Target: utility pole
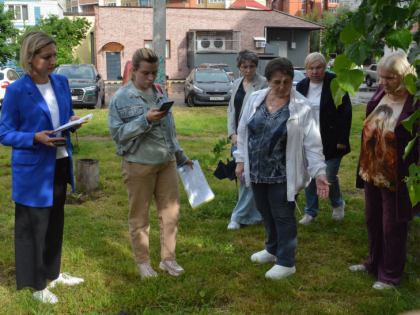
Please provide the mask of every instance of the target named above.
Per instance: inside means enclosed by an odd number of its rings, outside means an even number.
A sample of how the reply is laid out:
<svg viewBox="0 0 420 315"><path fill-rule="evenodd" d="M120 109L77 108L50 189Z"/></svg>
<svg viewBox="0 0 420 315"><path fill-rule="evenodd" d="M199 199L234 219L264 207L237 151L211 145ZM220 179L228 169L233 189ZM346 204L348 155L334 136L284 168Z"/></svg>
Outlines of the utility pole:
<svg viewBox="0 0 420 315"><path fill-rule="evenodd" d="M153 48L157 54L159 58L159 64L158 75L155 83L159 84L163 90L165 90L166 66L165 68L166 58L166 53L165 49L166 43L166 0L154 0L153 3Z"/></svg>

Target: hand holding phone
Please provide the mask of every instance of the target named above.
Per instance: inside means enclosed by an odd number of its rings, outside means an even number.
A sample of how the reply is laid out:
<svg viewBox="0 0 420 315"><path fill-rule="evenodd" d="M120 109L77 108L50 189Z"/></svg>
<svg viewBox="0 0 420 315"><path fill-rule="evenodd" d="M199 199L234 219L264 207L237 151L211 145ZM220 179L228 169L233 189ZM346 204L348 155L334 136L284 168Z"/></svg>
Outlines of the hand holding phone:
<svg viewBox="0 0 420 315"><path fill-rule="evenodd" d="M169 110L172 106L174 103L174 101L170 101L170 102L163 103L159 109L159 111L169 111Z"/></svg>

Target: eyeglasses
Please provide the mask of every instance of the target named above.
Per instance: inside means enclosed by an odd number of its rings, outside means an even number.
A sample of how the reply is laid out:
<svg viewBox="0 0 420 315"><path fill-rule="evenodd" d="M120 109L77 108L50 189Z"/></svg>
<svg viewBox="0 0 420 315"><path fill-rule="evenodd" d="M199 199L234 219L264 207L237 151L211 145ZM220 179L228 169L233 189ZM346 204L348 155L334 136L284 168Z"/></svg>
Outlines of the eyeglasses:
<svg viewBox="0 0 420 315"><path fill-rule="evenodd" d="M248 70L252 70L251 71L257 68L256 67L255 65L250 65L252 66L241 66L240 69L242 70L246 70L244 71Z"/></svg>

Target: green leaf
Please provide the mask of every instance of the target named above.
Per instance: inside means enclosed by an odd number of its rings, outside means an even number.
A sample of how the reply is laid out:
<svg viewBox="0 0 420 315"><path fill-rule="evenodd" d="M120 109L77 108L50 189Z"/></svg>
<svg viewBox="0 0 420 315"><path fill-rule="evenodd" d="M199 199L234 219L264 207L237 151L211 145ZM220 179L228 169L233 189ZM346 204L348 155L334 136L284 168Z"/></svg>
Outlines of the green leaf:
<svg viewBox="0 0 420 315"><path fill-rule="evenodd" d="M361 38L362 34L358 33L351 24L349 24L341 31L340 35L340 39L342 42L347 44L348 43L352 42Z"/></svg>
<svg viewBox="0 0 420 315"><path fill-rule="evenodd" d="M374 27L373 19L374 21L374 16L373 12L369 12L371 13L366 14L365 19L363 23L364 23L364 27L366 30L366 31L370 29L373 25Z"/></svg>
<svg viewBox="0 0 420 315"><path fill-rule="evenodd" d="M409 94L416 95L417 93L417 89L415 85L418 79L415 75L410 73L411 74L406 75L405 79L404 77L404 82L408 91L411 93Z"/></svg>
<svg viewBox="0 0 420 315"><path fill-rule="evenodd" d="M385 35L386 39L386 45L390 47L394 47L403 49L406 51L408 47L411 43L413 40L413 36L411 32L409 30L405 29L391 29L387 31Z"/></svg>
<svg viewBox="0 0 420 315"><path fill-rule="evenodd" d="M402 124L405 128L407 130L410 132L412 132L414 123L415 123L417 119L420 119L420 108L416 110L416 112L406 119L401 122Z"/></svg>
<svg viewBox="0 0 420 315"><path fill-rule="evenodd" d="M414 64L416 61L417 56L420 54L420 46L413 46L409 51L407 58L410 64Z"/></svg>
<svg viewBox="0 0 420 315"><path fill-rule="evenodd" d="M347 57L359 65L363 64L363 63L370 54L370 49L368 43L365 41L356 41L356 42L349 44L346 49L346 53Z"/></svg>
<svg viewBox="0 0 420 315"><path fill-rule="evenodd" d="M403 157L404 162L407 156L411 150L416 141L418 136L420 135L418 134L417 133L413 140L410 141L405 149L405 152L403 156Z"/></svg>
<svg viewBox="0 0 420 315"><path fill-rule="evenodd" d="M334 72L337 73L341 70L351 70L352 61L349 59L343 54L337 56L334 62Z"/></svg>
<svg viewBox="0 0 420 315"><path fill-rule="evenodd" d="M361 34L364 35L366 34L366 29L365 24L366 16L365 12L361 11L356 11L354 15L352 16L351 20L351 24L356 31Z"/></svg>
<svg viewBox="0 0 420 315"><path fill-rule="evenodd" d="M407 187L409 192L410 199L413 207L419 202L420 202L420 166L417 165L413 163L409 168L409 176L406 180Z"/></svg>
<svg viewBox="0 0 420 315"><path fill-rule="evenodd" d="M339 85L337 78L334 78L331 82L331 90L334 100L334 102L336 106L337 107L342 104L342 99L343 97L346 93L346 91L342 89Z"/></svg>
<svg viewBox="0 0 420 315"><path fill-rule="evenodd" d="M411 13L409 9L401 8L396 6L390 5L386 5L388 6L384 6L382 13L383 17L387 20L388 23L393 25L396 22L400 24L404 24L406 20L407 20Z"/></svg>
<svg viewBox="0 0 420 315"><path fill-rule="evenodd" d="M347 91L354 97L356 92L358 91L358 89L363 82L364 78L364 75L362 71L357 69L356 69L348 71L344 70L340 70L337 75L338 82L341 88L342 88Z"/></svg>

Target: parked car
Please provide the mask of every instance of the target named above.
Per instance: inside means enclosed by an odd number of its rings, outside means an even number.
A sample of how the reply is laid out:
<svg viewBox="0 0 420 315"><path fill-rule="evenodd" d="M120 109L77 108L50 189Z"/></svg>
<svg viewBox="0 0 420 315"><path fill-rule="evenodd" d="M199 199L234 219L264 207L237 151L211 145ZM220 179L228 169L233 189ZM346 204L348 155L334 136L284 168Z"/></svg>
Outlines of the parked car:
<svg viewBox="0 0 420 315"><path fill-rule="evenodd" d="M98 72L95 66L91 64L76 64L72 65L61 65L53 71L56 73L66 76L68 78L74 107L86 107L84 106L95 107L98 102L100 102L102 108L105 103L105 86L103 78Z"/></svg>
<svg viewBox="0 0 420 315"><path fill-rule="evenodd" d="M218 104L227 106L231 98L231 92L233 84L229 76L221 69L199 68L191 71L190 75L186 79L184 87L184 93L185 101L190 108L196 105L213 105Z"/></svg>
<svg viewBox="0 0 420 315"><path fill-rule="evenodd" d="M118 76L117 79L119 80L123 80L123 86L127 83L128 79L128 77L131 66L132 61L130 60L128 61L127 61L124 67L123 74L123 76ZM165 85L164 89L158 84L155 83L155 85L161 93L168 97L168 83L167 85L168 76L166 76L165 79ZM165 90L165 94L164 92Z"/></svg>
<svg viewBox="0 0 420 315"><path fill-rule="evenodd" d="M305 74L298 70L294 70L293 87L293 89L296 89L296 85L302 80L306 78Z"/></svg>
<svg viewBox="0 0 420 315"><path fill-rule="evenodd" d="M223 63L203 63L198 67L201 68L211 68L215 69L219 68L221 69L228 74L232 81L234 81L235 80L234 73L233 73L228 65Z"/></svg>
<svg viewBox="0 0 420 315"><path fill-rule="evenodd" d="M13 82L19 79L20 77L15 70L14 70L7 66L3 66L5 67L0 67L0 108L1 108L5 93L7 87Z"/></svg>
<svg viewBox="0 0 420 315"><path fill-rule="evenodd" d="M373 64L369 66L365 73L365 81L367 86L370 87L374 84L373 83L377 84L379 80L379 77L377 73L377 64Z"/></svg>
<svg viewBox="0 0 420 315"><path fill-rule="evenodd" d="M335 67L334 66L334 63L335 59L330 59L327 65L331 68Z"/></svg>
<svg viewBox="0 0 420 315"><path fill-rule="evenodd" d="M306 77L308 76L305 68L303 67L294 67L294 70L297 70L303 73L305 76Z"/></svg>

